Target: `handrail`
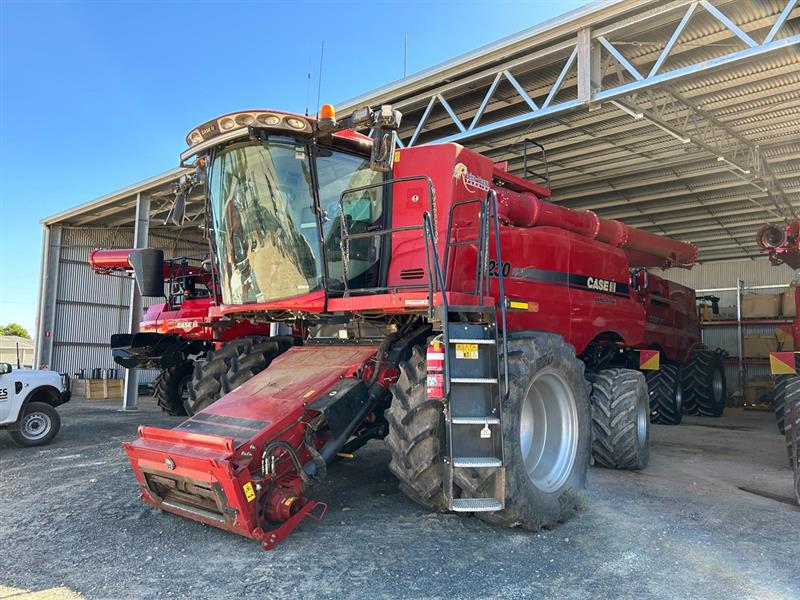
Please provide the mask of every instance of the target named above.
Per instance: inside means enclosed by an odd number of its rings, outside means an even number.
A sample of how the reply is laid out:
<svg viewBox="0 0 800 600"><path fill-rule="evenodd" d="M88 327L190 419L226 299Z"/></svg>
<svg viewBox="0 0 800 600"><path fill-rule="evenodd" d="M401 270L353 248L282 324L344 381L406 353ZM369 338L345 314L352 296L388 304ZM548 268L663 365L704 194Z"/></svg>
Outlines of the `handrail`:
<svg viewBox="0 0 800 600"><path fill-rule="evenodd" d="M345 217L344 206L345 196L354 193L410 181L426 181L428 188L430 209L435 214L435 188L430 177L423 175L394 178L371 184L346 189L341 192L339 200L340 216L340 229L341 233L340 246L342 254L342 269L344 292L346 296L349 292L348 282L349 278L348 268L349 244L351 239L362 239L387 235L402 231L422 231L425 237L424 222L420 225L404 226L393 228L392 227L364 233L351 234L348 230ZM383 287L360 288L361 291L374 291L388 289ZM409 289L419 287L412 284L405 286L393 286L393 289ZM435 216L428 216L432 224L432 229L435 241ZM429 274L429 284L431 278Z"/></svg>
<svg viewBox="0 0 800 600"><path fill-rule="evenodd" d="M508 358L507 317L507 303L505 291L502 254L501 249L499 218L497 206L497 196L495 190L489 190L487 194L487 208L491 210L493 217L496 259L498 264L498 283L500 298L502 332L504 379L504 385L505 389L502 401L504 402L508 397L509 391Z"/></svg>

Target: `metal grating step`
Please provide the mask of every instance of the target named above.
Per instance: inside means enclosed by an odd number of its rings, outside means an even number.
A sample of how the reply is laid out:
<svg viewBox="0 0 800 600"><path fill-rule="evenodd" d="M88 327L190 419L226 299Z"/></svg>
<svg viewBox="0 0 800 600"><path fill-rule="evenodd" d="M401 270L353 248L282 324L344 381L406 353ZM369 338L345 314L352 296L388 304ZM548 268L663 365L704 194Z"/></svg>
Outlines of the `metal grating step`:
<svg viewBox="0 0 800 600"><path fill-rule="evenodd" d="M456 512L487 512L501 510L503 507L502 503L498 500L493 498L459 498L452 500L452 510Z"/></svg>
<svg viewBox="0 0 800 600"><path fill-rule="evenodd" d="M500 419L496 417L487 417L471 416L469 417L451 417L451 421L453 424L466 425L482 425L486 424L491 425L496 425L500 424Z"/></svg>
<svg viewBox="0 0 800 600"><path fill-rule="evenodd" d="M460 343L470 343L482 345L496 345L496 340L492 339L474 338L453 338L449 338L449 343L453 344Z"/></svg>
<svg viewBox="0 0 800 600"><path fill-rule="evenodd" d="M453 457L453 467L495 468L502 466L502 460L492 457Z"/></svg>
<svg viewBox="0 0 800 600"><path fill-rule="evenodd" d="M451 378L451 383L462 384L498 384L498 379L494 378Z"/></svg>

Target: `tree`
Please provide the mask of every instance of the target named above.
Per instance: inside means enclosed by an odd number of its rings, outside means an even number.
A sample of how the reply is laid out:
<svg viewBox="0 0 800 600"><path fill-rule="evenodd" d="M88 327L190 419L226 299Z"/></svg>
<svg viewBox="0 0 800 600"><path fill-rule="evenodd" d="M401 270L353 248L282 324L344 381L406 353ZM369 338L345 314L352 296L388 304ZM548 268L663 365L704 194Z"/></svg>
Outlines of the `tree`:
<svg viewBox="0 0 800 600"><path fill-rule="evenodd" d="M0 326L0 335L18 336L23 338L30 339L31 337L27 330L19 324L15 323L10 323L4 326Z"/></svg>

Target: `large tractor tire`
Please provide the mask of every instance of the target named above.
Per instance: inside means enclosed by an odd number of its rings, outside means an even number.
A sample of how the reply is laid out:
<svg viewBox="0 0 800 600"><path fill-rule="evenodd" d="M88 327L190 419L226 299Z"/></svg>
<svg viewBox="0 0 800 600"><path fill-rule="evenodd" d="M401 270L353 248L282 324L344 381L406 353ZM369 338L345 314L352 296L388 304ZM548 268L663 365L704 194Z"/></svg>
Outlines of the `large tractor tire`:
<svg viewBox="0 0 800 600"><path fill-rule="evenodd" d="M628 369L607 369L599 372L591 378L593 385L591 397L593 442L592 453L596 465L607 468L640 470L645 468L649 461L650 440L648 387L644 375L639 371Z"/></svg>
<svg viewBox="0 0 800 600"><path fill-rule="evenodd" d="M570 518L580 508L591 449L591 419L589 401L589 385L584 376L584 364L575 357L574 349L558 335L538 334L530 337L511 339L509 343L509 388L502 415L505 461L505 508L500 511L475 513L479 518L496 525L534 530L554 526ZM427 400L425 396L425 365L421 351L416 348L411 360L402 366L400 379L393 389L394 399L387 413L390 429L386 442L392 457L390 468L400 481L401 490L414 500L430 508L447 510L442 488L445 430L441 402ZM495 487L496 472L482 469L457 469L454 487L454 497L490 497Z"/></svg>
<svg viewBox="0 0 800 600"><path fill-rule="evenodd" d="M773 408L775 416L777 428L781 434L785 434L786 418L787 420L785 391L787 381L792 377L785 375L779 375L774 377L773 402Z"/></svg>
<svg viewBox="0 0 800 600"><path fill-rule="evenodd" d="M218 350L210 351L205 358L196 361L193 375L189 385L189 393L185 404L186 414L192 415L209 406L223 395L238 387L266 368L274 358L286 350L293 344L290 336L282 336L278 338L266 338L253 336L240 338L223 344Z"/></svg>
<svg viewBox="0 0 800 600"><path fill-rule="evenodd" d="M652 423L674 425L680 424L683 412L683 386L679 365L663 363L658 370L648 371L646 378L650 403L650 419Z"/></svg>
<svg viewBox="0 0 800 600"><path fill-rule="evenodd" d="M721 355L717 352L706 350L697 350L692 353L682 372L684 411L688 414L696 414L712 417L720 417L724 411L726 399L726 377Z"/></svg>
<svg viewBox="0 0 800 600"><path fill-rule="evenodd" d="M385 414L390 427L385 443L391 454L390 471L399 479L401 491L412 500L430 509L442 511L447 509L443 491L443 460L446 452L445 443L445 425L442 401L426 398L426 371L425 356L421 347L415 347L409 360L400 364L400 375L396 384L392 386L392 401Z"/></svg>
<svg viewBox="0 0 800 600"><path fill-rule="evenodd" d="M800 376L792 376L786 378L785 385L785 435L787 446L787 450L790 466L795 469L800 468L796 465L800 460ZM793 420L791 416L791 407L795 406L795 413ZM793 445L797 446L797 451L793 453Z"/></svg>
<svg viewBox="0 0 800 600"><path fill-rule="evenodd" d="M160 371L153 385L153 397L161 409L166 413L173 416L183 416L187 415L185 403L188 399L189 392L188 388L194 369L194 361L187 361L178 365Z"/></svg>

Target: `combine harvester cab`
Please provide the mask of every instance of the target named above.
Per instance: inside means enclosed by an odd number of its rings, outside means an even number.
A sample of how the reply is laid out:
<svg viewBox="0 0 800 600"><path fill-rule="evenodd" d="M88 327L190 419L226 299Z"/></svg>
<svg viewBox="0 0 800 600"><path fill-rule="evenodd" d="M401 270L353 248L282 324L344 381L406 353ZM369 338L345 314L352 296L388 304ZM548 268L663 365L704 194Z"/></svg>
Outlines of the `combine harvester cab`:
<svg viewBox="0 0 800 600"><path fill-rule="evenodd" d="M371 439L384 439L391 455L390 469L409 498L434 510L472 513L493 524L530 529L555 526L577 512L590 458L608 468L643 469L648 462L651 401L642 370L674 374L689 347L685 340L699 338L687 315L694 310L693 293L655 277L631 276L632 269L693 265L695 246L634 229L589 211L573 211L546 201L549 189L508 173L503 166L455 143L394 150L400 115L389 107L359 110L339 122L328 105L317 120L276 111L250 111L224 115L191 131L181 164L193 158L197 177L205 182L209 234L222 302L209 308L209 318L260 323L279 320L308 332L303 346L292 348L246 382L220 375L221 398L172 430L141 427L138 439L125 446L148 504L273 545L307 516L320 517L326 508L306 495L340 453L351 453ZM237 373L249 367L253 356L244 353L216 363L222 373ZM661 384L660 401L680 412L678 388ZM608 408L623 404L622 418ZM179 194L173 212L183 213ZM353 132L370 129L371 139Z"/></svg>

